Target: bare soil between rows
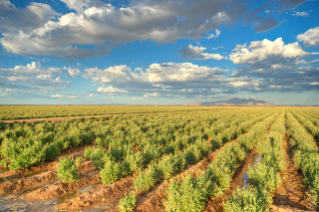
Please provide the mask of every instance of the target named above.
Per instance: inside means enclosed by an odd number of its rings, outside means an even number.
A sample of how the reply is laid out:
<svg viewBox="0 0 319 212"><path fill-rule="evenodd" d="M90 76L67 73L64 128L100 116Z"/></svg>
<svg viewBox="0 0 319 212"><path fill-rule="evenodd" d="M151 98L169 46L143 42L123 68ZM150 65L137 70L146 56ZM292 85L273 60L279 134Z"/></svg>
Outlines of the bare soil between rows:
<svg viewBox="0 0 319 212"><path fill-rule="evenodd" d="M59 155L54 161L50 162L45 162L40 165L36 166L33 166L25 169L13 170L5 172L0 174L0 182L9 179L27 177L51 170L56 170L57 168L58 162L60 158L67 157L74 157L72 158L82 157L84 153L84 150L89 147L94 146L94 141L92 144L80 146L61 151Z"/></svg>
<svg viewBox="0 0 319 212"><path fill-rule="evenodd" d="M304 178L302 173L295 166L293 160L293 150L288 140L287 133L283 139L283 150L285 154L286 169L281 174L284 180L283 184L278 187L273 195L273 204L271 207L271 211L282 211L287 206L292 207L288 210L294 210L315 211L313 205L307 200L308 198L306 193L307 191L304 184L303 180Z"/></svg>

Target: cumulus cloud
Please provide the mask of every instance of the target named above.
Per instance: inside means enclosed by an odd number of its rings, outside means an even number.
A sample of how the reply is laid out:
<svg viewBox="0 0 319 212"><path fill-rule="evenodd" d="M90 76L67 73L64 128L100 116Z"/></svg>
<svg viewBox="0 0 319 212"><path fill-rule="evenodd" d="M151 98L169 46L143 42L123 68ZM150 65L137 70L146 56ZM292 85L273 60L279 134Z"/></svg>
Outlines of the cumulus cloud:
<svg viewBox="0 0 319 212"><path fill-rule="evenodd" d="M8 87L14 86L26 89L35 89L54 90L58 90L63 88L70 84L70 82L65 81L57 74L61 74L61 69L55 67L43 68L40 63L33 62L25 66L18 65L13 68L6 69L0 68L0 83L1 87Z"/></svg>
<svg viewBox="0 0 319 212"><path fill-rule="evenodd" d="M221 33L220 30L216 29L215 32L217 34L209 34L211 35L207 36L207 39L212 39L212 38L216 39Z"/></svg>
<svg viewBox="0 0 319 212"><path fill-rule="evenodd" d="M126 93L129 91L124 90L111 86L110 86L106 88L102 87L98 88L98 90L96 91L103 93Z"/></svg>
<svg viewBox="0 0 319 212"><path fill-rule="evenodd" d="M256 91L271 92L293 92L314 91L318 91L318 87L310 85L315 80L319 80L319 69L314 66L319 60L309 60L311 54L304 51L300 45L296 42L285 45L281 38L279 38L274 41L270 41L266 39L262 41L255 41L250 43L248 49L241 46L236 51L231 53L229 57L234 64L239 64L238 69L230 76L235 78L242 77L246 77L260 80L255 87ZM245 85L247 84L239 83L239 85Z"/></svg>
<svg viewBox="0 0 319 212"><path fill-rule="evenodd" d="M307 47L319 46L319 27L315 27L317 28L310 29L308 30L304 33L297 36L297 40L300 42L303 42L304 46Z"/></svg>
<svg viewBox="0 0 319 212"><path fill-rule="evenodd" d="M196 1L192 0L178 1L165 0L159 1L152 0L132 1L128 7L117 8L110 4L97 0L62 0L72 12L61 15L55 12L48 4L33 3L24 9L17 9L9 0L1 1L4 13L0 25L3 30L1 44L7 52L27 56L38 55L36 56L52 55L59 58L76 59L84 59L90 57L108 55L114 47L121 43L149 40L158 43L170 43L182 38L197 40L205 37L208 32L215 30L216 33L208 37L215 38L221 33L216 28L223 25L229 25L244 20L250 20L265 7L250 10L251 5L233 0L208 0ZM266 19L257 23L256 32L265 31L279 24L271 19ZM88 46L93 48L86 48Z"/></svg>
<svg viewBox="0 0 319 212"><path fill-rule="evenodd" d="M75 78L76 77L81 74L81 72L78 68L64 67L64 70L67 70L71 77Z"/></svg>
<svg viewBox="0 0 319 212"><path fill-rule="evenodd" d="M213 46L212 50L216 50L220 48L225 48L223 46L219 46L214 48Z"/></svg>
<svg viewBox="0 0 319 212"><path fill-rule="evenodd" d="M203 53L207 48L199 46L197 46L199 47L190 45L188 46L182 47L181 51L179 52L184 59L193 59L200 60L215 59L217 60L226 59L225 57L219 54L215 54Z"/></svg>
<svg viewBox="0 0 319 212"><path fill-rule="evenodd" d="M235 49L233 49L237 52L233 52L229 55L229 59L234 62L232 63L239 64L251 64L263 61L270 58L295 58L299 56L303 56L308 55L297 42L290 44L285 45L281 38L279 38L274 41L272 41L265 39L262 41L257 41L251 42L248 49L243 46L237 45Z"/></svg>
<svg viewBox="0 0 319 212"><path fill-rule="evenodd" d="M50 20L55 18L61 15L53 10L50 6L46 4L38 3L33 2L24 9L20 9L16 8L14 4L13 4L8 0L0 0L0 15L1 19L0 24L0 28L4 29L5 31L13 33L16 31L21 31L25 33L28 33L35 29L41 27Z"/></svg>

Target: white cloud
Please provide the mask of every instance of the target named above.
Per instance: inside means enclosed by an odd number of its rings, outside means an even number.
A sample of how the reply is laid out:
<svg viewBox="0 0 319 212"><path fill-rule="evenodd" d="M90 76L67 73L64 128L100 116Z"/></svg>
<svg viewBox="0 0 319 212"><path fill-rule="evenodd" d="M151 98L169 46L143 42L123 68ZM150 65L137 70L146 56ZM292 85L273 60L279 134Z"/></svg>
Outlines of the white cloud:
<svg viewBox="0 0 319 212"><path fill-rule="evenodd" d="M319 85L319 82L313 82L311 83L309 84L311 85Z"/></svg>
<svg viewBox="0 0 319 212"><path fill-rule="evenodd" d="M98 88L98 90L96 91L103 93L126 93L129 91L124 90L111 86L110 86L106 88L102 87Z"/></svg>
<svg viewBox="0 0 319 212"><path fill-rule="evenodd" d="M211 35L207 36L207 39L212 39L212 38L216 39L221 33L220 30L216 29L215 32L217 34L209 34Z"/></svg>
<svg viewBox="0 0 319 212"><path fill-rule="evenodd" d="M219 46L215 48L213 46L212 50L216 50L220 48L225 48L223 46Z"/></svg>
<svg viewBox="0 0 319 212"><path fill-rule="evenodd" d="M308 12L302 12L292 11L295 12L291 14L296 17L301 16L302 17L306 17L310 15Z"/></svg>
<svg viewBox="0 0 319 212"><path fill-rule="evenodd" d="M77 66L81 66L83 64L77 63Z"/></svg>
<svg viewBox="0 0 319 212"><path fill-rule="evenodd" d="M70 99L78 98L80 96L78 95L69 95L71 96L66 96L66 98L72 98Z"/></svg>
<svg viewBox="0 0 319 212"><path fill-rule="evenodd" d="M94 95L94 93L92 93L87 96L89 97L93 97Z"/></svg>
<svg viewBox="0 0 319 212"><path fill-rule="evenodd" d="M245 48L241 48L241 49L231 53L229 57L231 61L236 64L251 64L265 60L272 57L293 58L300 56L308 55L297 42L285 45L281 37L272 42L272 41L265 39L262 41L255 41L250 43L249 49Z"/></svg>
<svg viewBox="0 0 319 212"><path fill-rule="evenodd" d="M61 98L65 95L57 94L55 94L50 96L53 98Z"/></svg>
<svg viewBox="0 0 319 212"><path fill-rule="evenodd" d="M59 90L65 87L71 83L63 80L58 74L61 74L61 69L54 67L43 68L39 62L33 62L25 66L19 64L13 68L6 69L0 68L0 84L2 87L15 86L22 89L33 89L54 90Z"/></svg>
<svg viewBox="0 0 319 212"><path fill-rule="evenodd" d="M228 59L223 56L219 54L215 54L211 53L212 54L207 53L203 53L207 48L199 46L197 46L199 47L190 45L182 48L180 52L179 52L184 59L192 59L201 60L214 59L219 60L224 59Z"/></svg>
<svg viewBox="0 0 319 212"><path fill-rule="evenodd" d="M304 33L297 36L297 40L300 42L304 42L303 43L305 47L319 46L319 27L315 27L317 28L310 29L308 30Z"/></svg>
<svg viewBox="0 0 319 212"><path fill-rule="evenodd" d="M76 76L81 74L81 72L78 68L64 67L64 70L67 70L71 77L75 78Z"/></svg>

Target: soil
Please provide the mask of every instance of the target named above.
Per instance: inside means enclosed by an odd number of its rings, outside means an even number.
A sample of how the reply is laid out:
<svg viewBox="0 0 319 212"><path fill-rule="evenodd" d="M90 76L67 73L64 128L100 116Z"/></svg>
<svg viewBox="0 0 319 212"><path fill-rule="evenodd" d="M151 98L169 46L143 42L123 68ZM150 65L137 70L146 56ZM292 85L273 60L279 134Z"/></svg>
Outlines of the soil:
<svg viewBox="0 0 319 212"><path fill-rule="evenodd" d="M15 194L19 194L28 190L29 189L45 185L53 182L58 180L56 171L50 171L48 172L44 172L40 174L32 176L27 178L10 181L7 181L1 184L0 185L0 191L2 195L6 195L11 193ZM83 163L78 167L80 174L80 175L84 175L87 172L89 172L96 169L93 165L92 161L88 161Z"/></svg>
<svg viewBox="0 0 319 212"><path fill-rule="evenodd" d="M132 175L122 179L112 184L107 186L103 185L98 186L82 194L75 197L64 203L57 206L56 209L60 210L63 209L71 210L82 209L82 210L85 208L92 207L93 203L114 206L118 201L128 190L133 184L133 179Z"/></svg>
<svg viewBox="0 0 319 212"><path fill-rule="evenodd" d="M293 160L293 151L288 139L287 134L283 139L283 149L285 153L286 170L284 170L281 174L284 180L283 184L278 187L273 195L273 204L272 208L276 208L273 206L288 206L293 207L296 212L298 208L299 209L307 211L314 211L313 207L307 200L306 188L305 188L303 180L303 175L295 166ZM277 209L272 211L282 211L282 209Z"/></svg>
<svg viewBox="0 0 319 212"><path fill-rule="evenodd" d="M14 178L19 178L26 177L41 173L47 171L52 170L56 170L57 168L58 162L60 158L65 157L74 157L75 160L75 158L83 156L84 152L84 150L88 147L92 146L95 144L91 144L87 145L84 145L61 151L59 155L54 161L50 162L45 162L40 165L36 166L34 166L24 169L15 170L7 171L3 173L0 174L0 181L1 181Z"/></svg>

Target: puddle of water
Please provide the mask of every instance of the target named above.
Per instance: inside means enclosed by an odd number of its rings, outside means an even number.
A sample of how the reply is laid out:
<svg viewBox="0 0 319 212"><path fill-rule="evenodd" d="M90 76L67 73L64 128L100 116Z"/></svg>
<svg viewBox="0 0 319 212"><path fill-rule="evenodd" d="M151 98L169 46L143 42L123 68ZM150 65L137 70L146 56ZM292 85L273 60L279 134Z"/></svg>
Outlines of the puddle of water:
<svg viewBox="0 0 319 212"><path fill-rule="evenodd" d="M96 184L94 185L90 185L81 189L78 190L77 193L81 194L97 186Z"/></svg>
<svg viewBox="0 0 319 212"><path fill-rule="evenodd" d="M61 204L72 198L76 196L77 192L72 192L70 193L69 193L65 195L61 196L56 199L57 200L57 204Z"/></svg>
<svg viewBox="0 0 319 212"><path fill-rule="evenodd" d="M57 184L61 182L61 180L58 180L54 182L49 184L44 185L44 187L48 187L52 185Z"/></svg>
<svg viewBox="0 0 319 212"><path fill-rule="evenodd" d="M256 153L252 156L252 160L251 164L254 166L255 166L261 161L262 157L263 156L257 153ZM246 171L245 174L243 178L243 184L245 189L247 189L249 184L249 177Z"/></svg>

